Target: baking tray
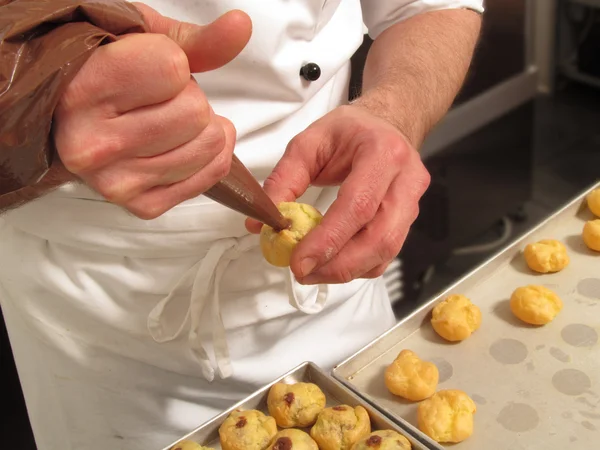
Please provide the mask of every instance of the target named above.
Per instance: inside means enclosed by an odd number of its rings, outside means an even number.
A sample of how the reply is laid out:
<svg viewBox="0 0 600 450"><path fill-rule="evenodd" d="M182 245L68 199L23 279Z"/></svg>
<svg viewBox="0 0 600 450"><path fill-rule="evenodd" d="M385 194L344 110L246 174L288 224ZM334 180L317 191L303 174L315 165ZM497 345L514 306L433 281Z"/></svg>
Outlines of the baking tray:
<svg viewBox="0 0 600 450"><path fill-rule="evenodd" d="M477 404L474 435L462 443L451 446L456 450L507 449L583 449L588 450L600 448L600 328L600 254L587 249L581 237L584 222L593 218L586 205L585 198L591 188L475 270L417 310L379 338L333 369L334 377L395 420L403 419L416 426L417 404L403 401L388 392L383 381L384 370L403 348L413 350L422 358L436 363L440 372L439 389L461 389L470 395ZM465 341L456 344L448 343L437 335L430 325L431 309L451 293L464 294L480 307L483 318L481 328ZM553 322L543 327L528 326L514 317L509 308L509 298L515 288L529 284L541 284L555 291L563 299L564 308ZM556 274L536 275L527 268L522 254L525 244L546 238L558 239L566 245L571 261L568 267Z"/></svg>
<svg viewBox="0 0 600 450"><path fill-rule="evenodd" d="M257 409L267 413L266 401L269 389L274 384L281 381L288 383L301 382L311 382L319 386L325 394L327 399L327 406L333 406L339 404L345 404L353 407L360 405L364 407L370 415L373 431L380 429L391 429L403 434L411 443L414 450L426 450L439 447L433 441L409 424L401 420L396 423L388 418L330 376L326 374L313 363L306 362L234 406L201 426L180 440L189 439L216 450L221 448L219 441L218 429L225 419L236 409ZM170 450L178 442L176 442L162 450Z"/></svg>

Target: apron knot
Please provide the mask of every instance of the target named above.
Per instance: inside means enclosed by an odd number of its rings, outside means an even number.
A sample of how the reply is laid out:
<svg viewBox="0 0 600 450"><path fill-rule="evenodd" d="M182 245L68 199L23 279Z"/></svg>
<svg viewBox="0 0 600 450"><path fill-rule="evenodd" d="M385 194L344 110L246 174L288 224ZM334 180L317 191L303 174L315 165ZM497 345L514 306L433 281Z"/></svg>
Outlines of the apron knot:
<svg viewBox="0 0 600 450"><path fill-rule="evenodd" d="M148 316L147 325L149 333L156 342L162 343L171 341L179 337L189 321L188 341L192 352L201 365L203 375L209 382L214 379L216 368L221 378L228 378L232 373L229 351L225 335L225 329L220 311L219 298L219 288L222 277L229 263L238 258L244 253L258 245L258 236L247 235L241 238L226 238L214 242L204 257L190 268L179 280L169 294L154 307ZM205 313L211 314L211 326L215 365L214 366L201 339L203 333L199 330ZM192 282L191 294L178 294L182 287L188 286ZM176 312L188 306L182 320Z"/></svg>
<svg viewBox="0 0 600 450"><path fill-rule="evenodd" d="M184 273L167 296L157 303L147 318L147 328L155 342L164 343L177 339L189 323L187 337L191 352L199 363L204 377L209 381L214 381L216 371L222 379L230 377L233 373L229 350L226 338L226 333L220 309L220 288L222 277L230 262L235 260L248 251L258 247L259 241L257 235L247 235L240 238L227 238L218 240L213 243L204 257ZM324 308L328 294L328 285L320 285L316 287L316 295L304 295L296 286L291 271L287 268L285 280L290 305L306 314L316 314ZM211 328L214 365L202 340L203 333L201 327L205 314L210 314L210 324ZM185 315L182 319L180 312L186 310ZM180 292L187 286L186 293ZM187 292L191 284L191 294Z"/></svg>

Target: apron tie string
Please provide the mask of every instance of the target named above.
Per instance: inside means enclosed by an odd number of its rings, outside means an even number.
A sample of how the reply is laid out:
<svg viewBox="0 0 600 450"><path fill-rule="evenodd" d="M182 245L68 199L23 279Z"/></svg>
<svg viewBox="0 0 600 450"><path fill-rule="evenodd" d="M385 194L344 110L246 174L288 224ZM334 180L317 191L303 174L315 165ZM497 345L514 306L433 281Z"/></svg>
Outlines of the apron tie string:
<svg viewBox="0 0 600 450"><path fill-rule="evenodd" d="M147 328L152 338L160 344L179 338L189 321L188 339L191 351L201 366L203 376L209 381L213 381L215 376L215 368L201 339L200 327L202 318L209 307L212 339L216 369L221 379L229 378L233 373L226 333L220 309L220 287L223 276L230 262L237 259L244 253L258 246L258 237L254 235L246 235L239 239L233 238L222 239L213 243L204 258L193 265L177 282L169 294L152 309L147 320ZM328 295L328 285L320 285L316 287L316 295L303 295L299 292L290 270L286 269L285 282L290 306L306 314L317 314L324 308ZM189 285L193 279L190 296L180 293L182 288ZM177 313L187 302L187 307L184 317Z"/></svg>

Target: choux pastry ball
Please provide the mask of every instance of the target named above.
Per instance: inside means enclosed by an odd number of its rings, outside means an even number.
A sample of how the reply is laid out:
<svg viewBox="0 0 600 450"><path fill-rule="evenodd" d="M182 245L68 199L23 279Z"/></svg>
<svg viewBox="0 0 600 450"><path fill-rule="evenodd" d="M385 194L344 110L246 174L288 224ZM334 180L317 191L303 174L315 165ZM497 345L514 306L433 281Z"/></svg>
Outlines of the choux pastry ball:
<svg viewBox="0 0 600 450"><path fill-rule="evenodd" d="M594 189L587 197L587 201L588 207L593 214L598 217L600 217L600 188L596 189Z"/></svg>
<svg viewBox="0 0 600 450"><path fill-rule="evenodd" d="M600 218L595 220L589 221L584 225L582 236L586 246L592 250L600 252Z"/></svg>
<svg viewBox="0 0 600 450"><path fill-rule="evenodd" d="M193 441L189 440L184 440L182 441L181 441L171 448L171 450L213 450L213 449L206 447L202 446L199 444Z"/></svg>
<svg viewBox="0 0 600 450"><path fill-rule="evenodd" d="M268 395L267 402L269 413L276 421L278 426L285 428L297 427L302 428L312 426L315 422L320 412L325 408L326 402L326 397L320 388L316 385L312 383L305 383L301 382L293 384L277 383L271 387Z"/></svg>
<svg viewBox="0 0 600 450"><path fill-rule="evenodd" d="M451 295L433 308L431 323L435 331L443 338L449 341L461 341L467 338L480 327L482 318L480 309L475 305L466 297L462 295Z"/></svg>
<svg viewBox="0 0 600 450"><path fill-rule="evenodd" d="M392 394L397 395L411 401L420 401L433 395L436 389L439 378L439 373L437 367L433 363L421 360L415 353L409 350L402 350L391 365L386 368L385 375L385 385Z"/></svg>
<svg viewBox="0 0 600 450"><path fill-rule="evenodd" d="M273 440L268 446L268 450L320 450L317 444L306 432L296 429L287 429L281 431L276 434Z"/></svg>
<svg viewBox="0 0 600 450"><path fill-rule="evenodd" d="M407 438L395 431L391 430L378 430L363 438L356 443L352 448L352 450L411 450L411 445Z"/></svg>
<svg viewBox="0 0 600 450"><path fill-rule="evenodd" d="M530 269L540 273L550 273L557 272L565 268L570 262L566 247L560 242L556 240L541 240L539 242L527 245L524 251L524 255L526 262Z"/></svg>
<svg viewBox="0 0 600 450"><path fill-rule="evenodd" d="M317 443L320 450L351 450L353 445L362 438L368 436L371 432L370 418L367 412L361 405L354 408L346 405L339 405L324 409L319 415L317 421L310 431L310 435Z"/></svg>
<svg viewBox="0 0 600 450"><path fill-rule="evenodd" d="M476 406L472 399L465 393L459 390L442 390L420 403L417 410L417 416L418 428L424 433L434 440L441 443L457 443L463 441L472 435L474 426L473 416L476 411Z"/></svg>
<svg viewBox="0 0 600 450"><path fill-rule="evenodd" d="M294 202L283 202L278 205L278 209L285 218L289 220L290 224L289 228L277 232L271 227L265 224L261 229L260 238L260 244L263 255L267 262L278 267L288 267L290 264L290 259L293 251L299 242L313 229L320 224L322 217L321 213L311 205Z"/></svg>
<svg viewBox="0 0 600 450"><path fill-rule="evenodd" d="M515 316L524 322L535 325L544 325L552 321L562 309L563 304L559 296L546 287L534 285L520 287L515 290L512 295L510 301L510 308Z"/></svg>
<svg viewBox="0 0 600 450"><path fill-rule="evenodd" d="M265 450L276 434L277 432L277 426L274 418L267 416L259 410L245 410L247 411L236 410L222 423L219 429L219 434L221 446L223 450Z"/></svg>

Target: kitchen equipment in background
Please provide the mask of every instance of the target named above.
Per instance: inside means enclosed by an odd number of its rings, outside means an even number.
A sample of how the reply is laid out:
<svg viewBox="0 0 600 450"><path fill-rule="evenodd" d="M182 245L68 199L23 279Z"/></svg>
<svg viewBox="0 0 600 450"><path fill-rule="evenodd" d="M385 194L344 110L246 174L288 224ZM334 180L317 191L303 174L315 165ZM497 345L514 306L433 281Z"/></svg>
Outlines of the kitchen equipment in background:
<svg viewBox="0 0 600 450"><path fill-rule="evenodd" d="M600 88L600 38L600 0L558 0L557 29L556 57L557 63L557 77L586 84L593 87Z"/></svg>

